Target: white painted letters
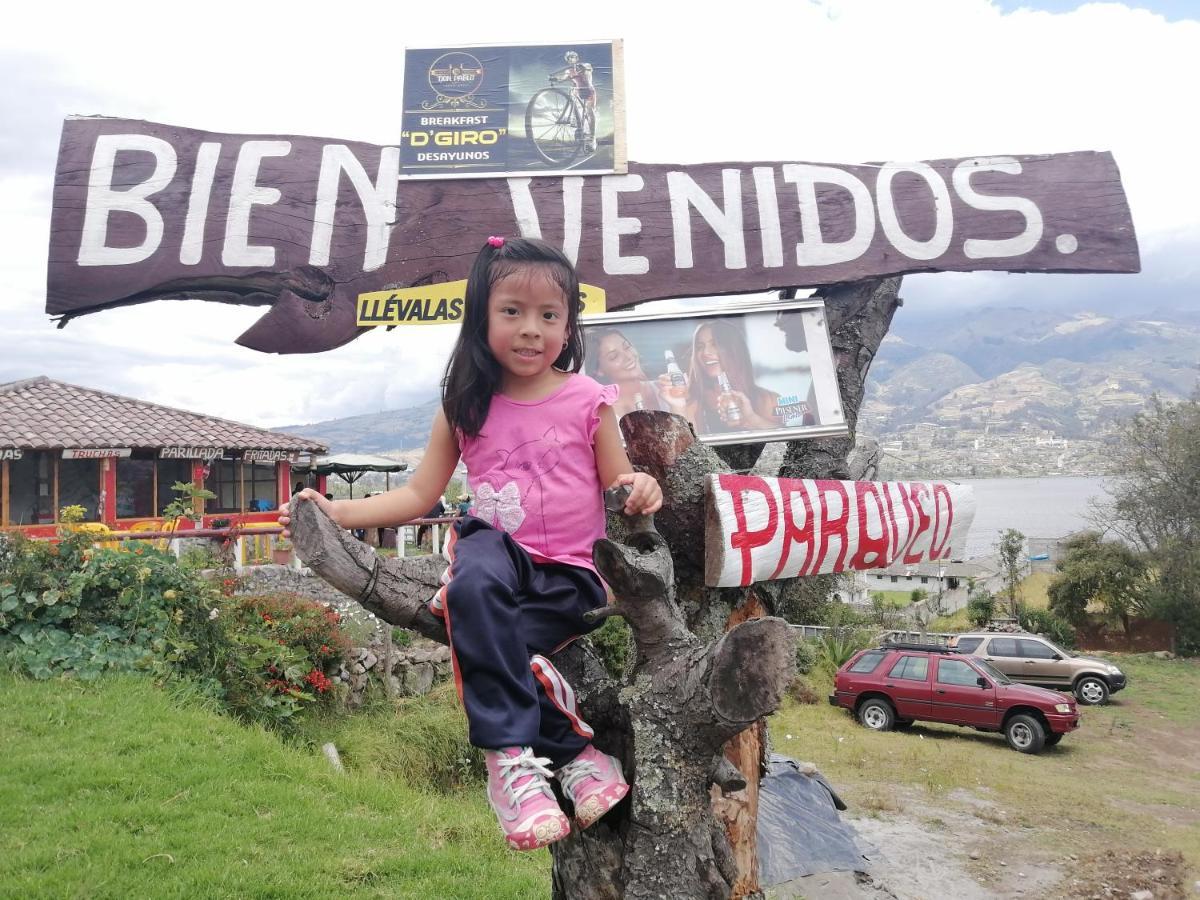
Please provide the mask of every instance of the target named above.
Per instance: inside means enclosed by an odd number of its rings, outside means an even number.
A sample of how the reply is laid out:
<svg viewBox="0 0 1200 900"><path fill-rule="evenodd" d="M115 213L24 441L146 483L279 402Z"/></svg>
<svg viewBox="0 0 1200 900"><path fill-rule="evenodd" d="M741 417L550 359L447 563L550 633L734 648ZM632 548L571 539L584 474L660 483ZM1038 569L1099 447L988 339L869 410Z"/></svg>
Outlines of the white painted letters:
<svg viewBox="0 0 1200 900"><path fill-rule="evenodd" d="M932 260L942 255L950 245L953 233L953 213L949 191L941 176L928 163L917 162L913 163L889 163L881 167L876 184L876 200L880 225L885 235L895 248L910 258L918 260ZM892 180L900 172L912 173L925 180L933 194L935 225L934 235L926 241L913 240L903 229L899 221L892 192Z"/></svg>
<svg viewBox="0 0 1200 900"><path fill-rule="evenodd" d="M171 182L177 167L177 153L167 141L147 135L133 134L115 134L97 136L90 169L85 211L77 262L81 266L126 265L141 262L154 254L163 239L164 223L161 213L147 198L163 189ZM113 184L117 154L122 151L139 151L150 153L154 158L154 169L147 178L124 189L114 189ZM108 247L109 214L115 211L133 214L144 222L146 234L139 245L126 247Z"/></svg>
<svg viewBox="0 0 1200 900"><path fill-rule="evenodd" d="M874 204L869 190L866 185L850 172L833 167L804 164L787 164L783 166L783 180L795 184L801 212L802 242L796 246L796 259L799 266L818 266L849 262L858 258L869 248L874 234L875 225ZM854 232L850 238L837 242L826 242L822 234L816 188L817 183L836 185L851 194L854 217Z"/></svg>
<svg viewBox="0 0 1200 900"><path fill-rule="evenodd" d="M257 176L263 158L289 155L292 146L290 141L265 141L250 140L243 143L239 153L232 182L230 202L222 255L222 264L232 267L255 266L269 267L275 264L276 251L273 246L249 245L249 224L253 205L273 205L282 197L280 189L257 185Z"/></svg>
<svg viewBox="0 0 1200 900"><path fill-rule="evenodd" d="M601 177L602 241L603 269L607 275L633 275L646 274L649 270L649 259L645 256L637 255L622 257L620 251L620 240L622 235L640 234L642 226L641 220L633 217L620 217L618 210L618 194L624 192L642 191L644 184L643 178L639 174L609 175Z"/></svg>
<svg viewBox="0 0 1200 900"><path fill-rule="evenodd" d="M366 237L363 271L371 271L380 267L386 262L391 228L396 216L396 198L400 161L399 147L382 147L376 181L372 184L362 164L347 146L338 144L324 146L317 188L316 206L309 261L310 265L328 265L336 208L342 173L347 175L361 202L366 221Z"/></svg>
<svg viewBox="0 0 1200 900"><path fill-rule="evenodd" d="M979 194L971 184L972 175L977 172L996 171L1014 175L1022 173L1021 163L1012 157L985 157L964 160L955 167L952 178L955 189L963 201L976 209L988 211L1016 211L1026 219L1025 231L1015 237L1002 239L987 239L969 238L964 241L963 254L970 259L979 259L1016 256L1027 253L1036 247L1043 233L1043 218L1040 208L1032 201L1022 197Z"/></svg>
<svg viewBox="0 0 1200 900"><path fill-rule="evenodd" d="M667 184L672 216L676 268L693 268L693 258L690 209L694 207L711 227L724 244L724 261L726 269L742 269L746 267L746 255L743 219L740 169L722 169L722 186L725 203L723 211L687 173L675 171L667 173Z"/></svg>

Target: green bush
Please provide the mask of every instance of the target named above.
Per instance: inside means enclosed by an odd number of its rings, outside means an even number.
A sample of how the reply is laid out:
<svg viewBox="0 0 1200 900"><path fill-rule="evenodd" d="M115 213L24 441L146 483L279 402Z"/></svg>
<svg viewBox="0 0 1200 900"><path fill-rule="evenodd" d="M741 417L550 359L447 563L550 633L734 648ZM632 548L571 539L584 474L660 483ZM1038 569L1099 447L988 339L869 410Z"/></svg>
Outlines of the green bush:
<svg viewBox="0 0 1200 900"><path fill-rule="evenodd" d="M796 670L798 675L805 675L811 672L817 662L818 654L816 644L812 641L803 638L796 641Z"/></svg>
<svg viewBox="0 0 1200 900"><path fill-rule="evenodd" d="M831 628L824 636L817 641L817 659L819 668L830 674L835 672L860 650L870 646L874 643L872 636L869 632L858 628L844 626Z"/></svg>
<svg viewBox="0 0 1200 900"><path fill-rule="evenodd" d="M149 545L139 543L124 551L93 548L94 534L63 528L58 542L36 541L20 536L0 536L0 667L35 678L70 677L91 680L107 672L143 671L161 679L193 678L197 689L243 719L288 727L298 712L310 705L330 704L334 693L329 677L345 658L351 644L335 611L295 596L232 597L238 582L230 576L211 581Z"/></svg>
<svg viewBox="0 0 1200 900"><path fill-rule="evenodd" d="M1032 633L1043 635L1063 647L1068 649L1075 648L1077 639L1074 626L1065 619L1046 609L1028 608L1021 604L1018 608L1018 621L1022 628Z"/></svg>
<svg viewBox="0 0 1200 900"><path fill-rule="evenodd" d="M310 600L289 593L234 597L223 609L223 630L227 643L218 675L226 707L239 718L272 726L291 727L297 715L309 706L332 706L339 695L329 677L346 658L352 643L340 627L341 617L337 611Z"/></svg>
<svg viewBox="0 0 1200 900"><path fill-rule="evenodd" d="M992 619L995 613L995 597L989 591L979 591L970 594L966 610L968 619L973 626L980 628L986 627Z"/></svg>
<svg viewBox="0 0 1200 900"><path fill-rule="evenodd" d="M128 552L91 547L92 537L83 532L64 530L60 542L34 541L17 535L0 542L0 657L7 668L39 679L63 675L90 680L107 671L160 670L165 667L210 675L214 649L221 641L220 630L210 616L220 594L206 581L178 567L173 557L141 544Z"/></svg>

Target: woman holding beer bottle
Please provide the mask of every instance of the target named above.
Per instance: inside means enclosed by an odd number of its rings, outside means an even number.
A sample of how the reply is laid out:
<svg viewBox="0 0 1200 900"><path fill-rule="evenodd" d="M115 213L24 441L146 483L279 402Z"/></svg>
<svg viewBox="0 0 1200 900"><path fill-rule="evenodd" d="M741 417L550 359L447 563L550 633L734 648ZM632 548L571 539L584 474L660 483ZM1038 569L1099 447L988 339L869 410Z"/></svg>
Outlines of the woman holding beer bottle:
<svg viewBox="0 0 1200 900"><path fill-rule="evenodd" d="M702 323L693 334L690 370L686 377L672 372L673 354L668 354L667 373L659 378L659 393L667 408L690 419L700 434L720 433L733 431L774 429L782 426L782 420L777 410L780 395L755 383L750 355L744 337L736 326L725 320L715 319Z"/></svg>

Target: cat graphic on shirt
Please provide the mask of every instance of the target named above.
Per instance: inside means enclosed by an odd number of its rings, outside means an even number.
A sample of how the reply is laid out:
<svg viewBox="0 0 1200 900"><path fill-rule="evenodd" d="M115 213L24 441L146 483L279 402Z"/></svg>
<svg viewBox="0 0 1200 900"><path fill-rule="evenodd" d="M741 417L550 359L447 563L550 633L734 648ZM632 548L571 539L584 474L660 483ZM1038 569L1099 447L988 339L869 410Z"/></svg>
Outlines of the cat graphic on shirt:
<svg viewBox="0 0 1200 900"><path fill-rule="evenodd" d="M531 515L533 527L540 528L543 547L546 541L544 499L541 477L556 467L562 456L562 445L557 439L556 428L552 426L539 438L525 442L510 450L498 450L502 463L501 470L509 480L498 490L490 485L481 485L481 495L476 499L477 515L513 535Z"/></svg>

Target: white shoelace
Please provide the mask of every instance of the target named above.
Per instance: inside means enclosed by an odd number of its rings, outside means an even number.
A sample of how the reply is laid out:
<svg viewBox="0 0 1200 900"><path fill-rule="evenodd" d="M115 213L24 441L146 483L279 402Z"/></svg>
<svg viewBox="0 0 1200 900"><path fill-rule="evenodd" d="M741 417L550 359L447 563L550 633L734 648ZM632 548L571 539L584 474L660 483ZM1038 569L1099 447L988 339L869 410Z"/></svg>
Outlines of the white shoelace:
<svg viewBox="0 0 1200 900"><path fill-rule="evenodd" d="M534 756L532 748L526 747L516 756L500 758L497 762L497 767L502 773L502 788L506 797L515 808L519 808L524 799L530 795L539 793L552 798L552 793L547 782L535 777L518 787L513 785L518 779L527 775L540 775L543 779L554 777L549 767L551 759Z"/></svg>
<svg viewBox="0 0 1200 900"><path fill-rule="evenodd" d="M564 789L571 798L575 797L575 789L584 778L592 777L598 780L602 777L600 771L594 762L583 760L574 760L559 770L558 777Z"/></svg>

